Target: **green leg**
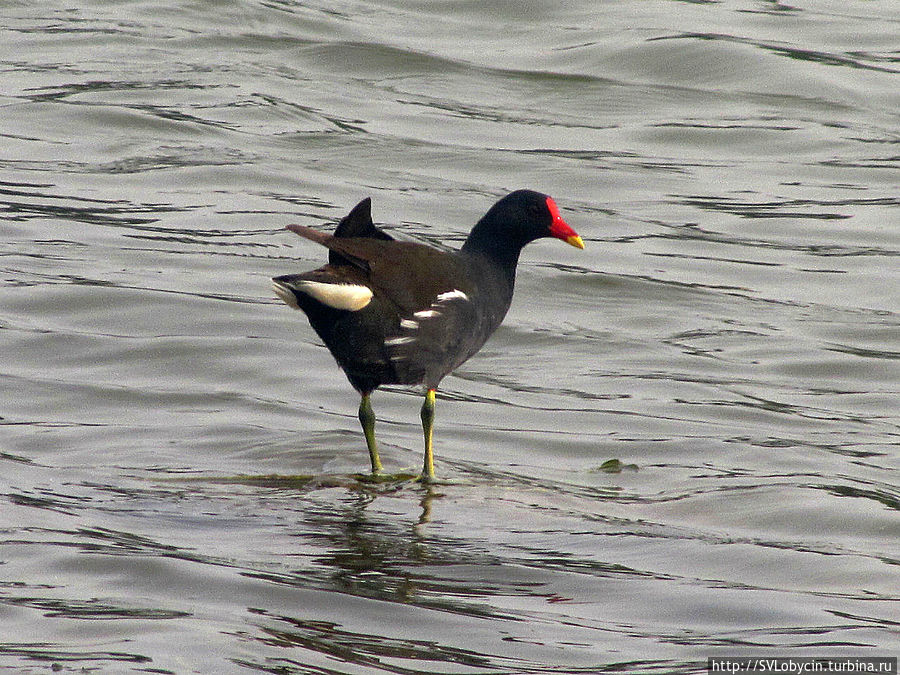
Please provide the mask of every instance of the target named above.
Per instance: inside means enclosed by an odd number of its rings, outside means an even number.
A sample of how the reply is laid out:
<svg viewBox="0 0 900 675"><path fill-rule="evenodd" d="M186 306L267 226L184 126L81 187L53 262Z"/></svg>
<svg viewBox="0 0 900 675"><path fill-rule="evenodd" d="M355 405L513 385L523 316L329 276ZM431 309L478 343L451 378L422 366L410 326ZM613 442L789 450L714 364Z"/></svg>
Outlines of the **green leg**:
<svg viewBox="0 0 900 675"><path fill-rule="evenodd" d="M375 437L375 415L372 408L369 394L363 394L361 400L359 410L359 418L366 441L370 457L372 474L379 474L383 469L378 452Z"/></svg>
<svg viewBox="0 0 900 675"><path fill-rule="evenodd" d="M424 482L431 482L435 480L432 443L435 408L435 389L429 389L426 394L425 400L421 410L421 418L423 427L425 446L424 464L421 479Z"/></svg>

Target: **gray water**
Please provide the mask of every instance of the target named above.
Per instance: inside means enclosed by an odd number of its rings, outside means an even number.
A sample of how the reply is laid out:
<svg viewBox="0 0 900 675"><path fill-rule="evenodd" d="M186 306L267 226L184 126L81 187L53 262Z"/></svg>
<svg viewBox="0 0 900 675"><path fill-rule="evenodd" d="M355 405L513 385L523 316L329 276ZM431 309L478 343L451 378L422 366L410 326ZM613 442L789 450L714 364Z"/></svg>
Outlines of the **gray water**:
<svg viewBox="0 0 900 675"><path fill-rule="evenodd" d="M5 672L300 673L704 673L709 655L897 655L899 625L900 270L898 12L891 2L361 2L89 2L76 6L52 1L0 7L0 374L0 669ZM443 484L361 482L368 460L356 418L357 397L304 320L272 296L268 278L321 265L325 251L283 230L291 222L329 229L357 201L371 195L375 219L400 235L456 246L497 197L522 186L550 193L587 245L583 252L548 239L525 249L511 314L483 351L444 381L437 407L436 467ZM395 473L419 469L422 449L418 392L397 388L373 396L386 469Z"/></svg>

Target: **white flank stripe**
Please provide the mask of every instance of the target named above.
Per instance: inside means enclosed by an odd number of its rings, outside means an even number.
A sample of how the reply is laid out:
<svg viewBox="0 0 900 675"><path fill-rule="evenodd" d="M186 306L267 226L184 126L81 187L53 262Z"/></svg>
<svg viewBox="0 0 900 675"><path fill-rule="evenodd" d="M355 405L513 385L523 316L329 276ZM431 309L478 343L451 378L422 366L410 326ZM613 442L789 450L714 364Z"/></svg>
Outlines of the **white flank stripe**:
<svg viewBox="0 0 900 675"><path fill-rule="evenodd" d="M421 310L414 313L414 316L420 319L432 318L440 315L440 312L433 310Z"/></svg>
<svg viewBox="0 0 900 675"><path fill-rule="evenodd" d="M469 299L467 295L463 292L455 288L454 290L442 293L437 296L437 302L447 302L454 299L467 300Z"/></svg>
<svg viewBox="0 0 900 675"><path fill-rule="evenodd" d="M407 336L399 337L392 338L385 340L385 346L397 346L401 345L408 344L415 341L415 338Z"/></svg>
<svg viewBox="0 0 900 675"><path fill-rule="evenodd" d="M299 281L297 285L297 290L332 308L351 311L357 311L367 306L373 297L373 293L371 289L363 285L330 283L311 281Z"/></svg>
<svg viewBox="0 0 900 675"><path fill-rule="evenodd" d="M407 329L414 330L418 329L419 325L417 321L405 319L401 319L400 324L401 327Z"/></svg>
<svg viewBox="0 0 900 675"><path fill-rule="evenodd" d="M417 319L427 319L441 316L442 312L439 310L440 306L454 300L469 300L468 296L463 292L457 289L438 294L435 300L431 305L429 309L422 310L415 312L413 316Z"/></svg>

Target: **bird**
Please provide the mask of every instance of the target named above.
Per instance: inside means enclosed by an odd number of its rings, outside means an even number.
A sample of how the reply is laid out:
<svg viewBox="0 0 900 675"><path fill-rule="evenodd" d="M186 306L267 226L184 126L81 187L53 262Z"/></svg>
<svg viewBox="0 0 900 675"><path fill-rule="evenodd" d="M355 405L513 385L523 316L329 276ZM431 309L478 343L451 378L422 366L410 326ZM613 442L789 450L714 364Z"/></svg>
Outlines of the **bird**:
<svg viewBox="0 0 900 675"><path fill-rule="evenodd" d="M513 191L497 201L474 226L461 248L447 251L422 243L397 240L372 222L370 197L362 200L338 224L332 235L303 225L289 225L285 228L328 249L328 264L310 271L273 277L275 295L292 308L301 310L360 396L358 415L368 450L373 478L384 474L375 437L375 416L370 397L379 386L392 384L424 386L425 396L420 413L425 445L423 468L419 478L424 483L434 482L433 437L436 391L442 379L477 352L500 325L511 304L520 252L526 244L543 237L554 237L583 250L583 240L563 219L554 200L546 194L525 189Z"/></svg>

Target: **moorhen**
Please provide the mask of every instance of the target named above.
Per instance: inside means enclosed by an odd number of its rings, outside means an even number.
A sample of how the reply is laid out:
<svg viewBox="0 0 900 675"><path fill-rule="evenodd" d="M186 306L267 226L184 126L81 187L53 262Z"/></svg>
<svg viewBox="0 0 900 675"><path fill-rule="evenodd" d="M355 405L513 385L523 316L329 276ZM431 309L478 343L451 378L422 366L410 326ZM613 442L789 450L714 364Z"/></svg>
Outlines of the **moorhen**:
<svg viewBox="0 0 900 675"><path fill-rule="evenodd" d="M517 263L523 246L541 237L555 237L583 250L582 238L561 218L557 205L549 196L530 190L518 190L499 200L474 227L460 250L446 252L423 244L396 240L372 224L370 198L363 199L338 225L333 236L298 224L286 228L329 249L328 264L312 271L273 278L275 292L288 306L305 311L310 323L361 396L359 416L370 456L372 474L377 475L382 470L375 439L375 418L369 395L382 384L424 385L427 393L420 413L426 443L421 481L434 481L432 438L436 389L441 379L478 351L502 321L511 304Z"/></svg>

